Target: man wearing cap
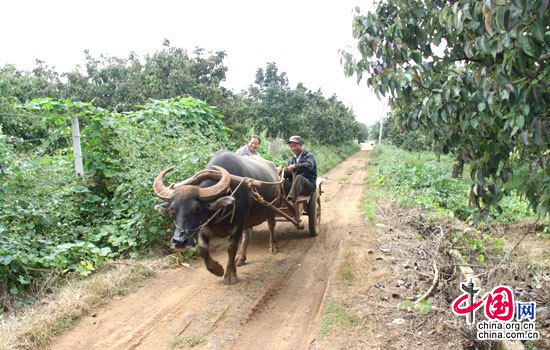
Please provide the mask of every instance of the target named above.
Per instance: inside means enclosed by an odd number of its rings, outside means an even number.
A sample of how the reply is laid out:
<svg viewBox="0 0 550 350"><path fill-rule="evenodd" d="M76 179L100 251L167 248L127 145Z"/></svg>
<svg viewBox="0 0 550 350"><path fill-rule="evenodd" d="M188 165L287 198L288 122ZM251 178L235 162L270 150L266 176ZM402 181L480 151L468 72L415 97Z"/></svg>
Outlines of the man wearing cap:
<svg viewBox="0 0 550 350"><path fill-rule="evenodd" d="M304 149L302 137L298 136L291 136L287 142L294 155L287 163L285 170L285 192L289 193L289 199L295 199L300 195L310 195L315 191L316 187L317 171L316 162L313 154ZM295 182L293 187L291 188L293 174L295 177ZM280 172L284 167L280 166L279 169Z"/></svg>

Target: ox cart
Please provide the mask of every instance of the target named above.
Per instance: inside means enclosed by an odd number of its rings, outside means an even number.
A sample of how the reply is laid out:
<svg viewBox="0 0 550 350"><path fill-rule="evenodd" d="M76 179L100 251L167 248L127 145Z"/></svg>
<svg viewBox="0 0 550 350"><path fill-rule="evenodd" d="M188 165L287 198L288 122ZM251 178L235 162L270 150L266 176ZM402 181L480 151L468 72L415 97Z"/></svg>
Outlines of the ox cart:
<svg viewBox="0 0 550 350"><path fill-rule="evenodd" d="M284 172L278 182L267 182L247 177L242 177L231 174L229 179L232 183L237 185L233 193L237 191L240 186L247 186L251 193L253 199L258 202L267 207L274 212L276 221L288 221L292 223L299 229L305 229L302 219L303 215L308 217L308 226L310 235L315 236L319 233L321 216L321 205L322 183L325 178L318 177L316 183L316 189L312 195L306 196L300 195L294 200L288 200L284 192L283 184ZM219 170L207 169L198 173L191 178L179 183L170 185L171 189L176 188L182 185L192 183L200 179L205 178L219 179L223 176ZM280 186L280 195L270 202L266 201L261 194L261 188L265 186ZM216 216L217 212L214 216L209 219L205 225ZM292 185L294 187L294 176Z"/></svg>
<svg viewBox="0 0 550 350"><path fill-rule="evenodd" d="M278 250L275 234L275 221L287 220L300 229L306 228L301 217L308 216L309 232L313 237L319 233L321 214L321 188L322 178L318 179L316 189L311 196L300 196L290 201L285 194L284 174L279 174L273 163L251 157L243 157L232 152L223 150L216 153L204 170L181 182L165 186L163 180L165 174L174 168L170 167L160 172L154 180L153 187L156 196L164 200L163 204L155 206L155 210L167 215L172 215L174 220L170 245L171 249L180 249L195 245L199 245L199 253L204 260L208 271L217 276L224 276L224 284L237 284L236 264L246 260L246 247L248 243L245 234L241 235L243 228L250 228L267 220L270 233L270 251L275 254ZM209 240L214 237L229 237L228 262L225 270L209 253ZM240 253L236 253L242 237Z"/></svg>

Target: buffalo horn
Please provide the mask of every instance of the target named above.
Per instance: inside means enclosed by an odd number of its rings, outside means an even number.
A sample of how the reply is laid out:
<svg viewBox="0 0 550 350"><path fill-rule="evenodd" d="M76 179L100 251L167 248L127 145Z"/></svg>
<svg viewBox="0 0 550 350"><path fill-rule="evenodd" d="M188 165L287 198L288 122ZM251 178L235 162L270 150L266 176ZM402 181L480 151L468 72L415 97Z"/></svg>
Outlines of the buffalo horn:
<svg viewBox="0 0 550 350"><path fill-rule="evenodd" d="M155 195L163 200L170 202L173 200L174 190L163 185L163 177L164 177L166 173L170 172L174 167L169 167L158 174L154 181L154 185L153 186Z"/></svg>
<svg viewBox="0 0 550 350"><path fill-rule="evenodd" d="M201 171L189 178L183 181L176 183L172 185L172 188L176 188L185 185L196 185L198 184L202 181L206 179L220 179L221 175L219 171L210 169L206 169Z"/></svg>
<svg viewBox="0 0 550 350"><path fill-rule="evenodd" d="M215 184L211 186L204 188L199 188L199 200L203 201L207 201L217 196L222 193L226 192L229 186L230 182L230 174L224 168L216 166L211 166L220 172L222 176L220 180Z"/></svg>

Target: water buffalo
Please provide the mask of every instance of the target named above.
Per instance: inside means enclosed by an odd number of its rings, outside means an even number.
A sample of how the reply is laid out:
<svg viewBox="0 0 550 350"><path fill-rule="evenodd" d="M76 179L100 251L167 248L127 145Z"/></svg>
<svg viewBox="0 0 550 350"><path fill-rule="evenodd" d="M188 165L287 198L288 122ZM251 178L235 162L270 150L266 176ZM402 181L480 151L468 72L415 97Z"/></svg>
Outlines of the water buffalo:
<svg viewBox="0 0 550 350"><path fill-rule="evenodd" d="M237 249L243 230L258 225L267 220L270 232L270 251L275 254L278 250L274 231L275 221L273 211L253 199L249 185L254 187L266 201L275 203L279 200L280 186L274 183L279 182L277 171L273 163L259 158L239 156L232 152L223 150L216 153L203 171L184 181L167 187L163 183L163 176L173 168L166 169L159 173L154 182L154 191L157 196L167 202L162 205L155 206L156 211L174 216L173 235L170 245L174 250L195 245L195 238L198 234L199 255L204 259L207 270L218 276L224 276L225 284L234 284L238 282L236 271L236 260L243 261L246 257L246 247L248 239L243 240L237 259ZM228 258L225 274L222 266L213 259L209 251L209 242L212 237L229 237Z"/></svg>

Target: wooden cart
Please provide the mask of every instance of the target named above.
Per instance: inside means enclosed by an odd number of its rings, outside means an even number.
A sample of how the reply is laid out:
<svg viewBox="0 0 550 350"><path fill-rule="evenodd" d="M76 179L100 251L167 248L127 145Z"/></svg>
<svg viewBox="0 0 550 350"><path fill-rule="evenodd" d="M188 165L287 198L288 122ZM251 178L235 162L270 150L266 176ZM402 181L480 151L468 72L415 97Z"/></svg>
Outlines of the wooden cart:
<svg viewBox="0 0 550 350"><path fill-rule="evenodd" d="M289 201L285 196L281 196L282 206L276 206L265 201L258 192L254 191L252 194L254 199L263 204L275 212L276 221L289 221L295 225L298 229L304 229L305 227L301 219L303 215L308 217L308 226L310 235L315 236L319 233L321 218L321 199L323 178L317 177L316 189L311 196L298 196L295 201Z"/></svg>

